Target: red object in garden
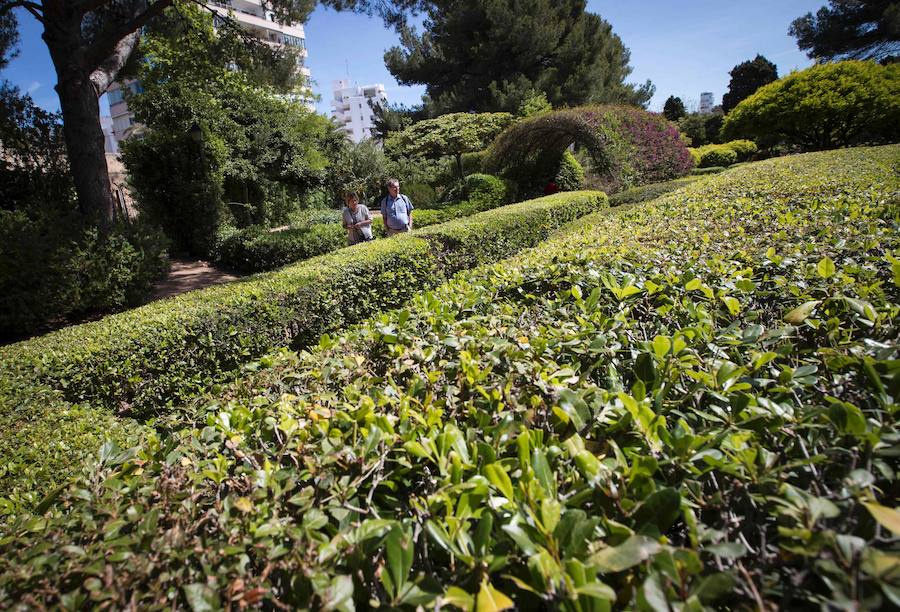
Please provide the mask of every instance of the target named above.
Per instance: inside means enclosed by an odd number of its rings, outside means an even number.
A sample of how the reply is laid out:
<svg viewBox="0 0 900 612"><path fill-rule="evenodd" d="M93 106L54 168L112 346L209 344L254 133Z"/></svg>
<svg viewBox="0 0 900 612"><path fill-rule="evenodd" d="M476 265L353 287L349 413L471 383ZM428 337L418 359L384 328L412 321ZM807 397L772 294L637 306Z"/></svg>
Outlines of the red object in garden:
<svg viewBox="0 0 900 612"><path fill-rule="evenodd" d="M557 193L559 190L558 185L554 181L550 181L544 188L544 194L549 195Z"/></svg>

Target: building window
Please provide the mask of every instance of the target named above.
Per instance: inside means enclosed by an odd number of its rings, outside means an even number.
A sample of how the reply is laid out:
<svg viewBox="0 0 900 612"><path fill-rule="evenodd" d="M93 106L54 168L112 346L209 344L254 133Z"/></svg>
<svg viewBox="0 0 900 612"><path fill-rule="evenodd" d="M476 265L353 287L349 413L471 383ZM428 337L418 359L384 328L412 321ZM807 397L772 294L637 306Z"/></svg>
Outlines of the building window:
<svg viewBox="0 0 900 612"><path fill-rule="evenodd" d="M301 49L305 49L305 39L299 37L286 34L283 34L283 44Z"/></svg>

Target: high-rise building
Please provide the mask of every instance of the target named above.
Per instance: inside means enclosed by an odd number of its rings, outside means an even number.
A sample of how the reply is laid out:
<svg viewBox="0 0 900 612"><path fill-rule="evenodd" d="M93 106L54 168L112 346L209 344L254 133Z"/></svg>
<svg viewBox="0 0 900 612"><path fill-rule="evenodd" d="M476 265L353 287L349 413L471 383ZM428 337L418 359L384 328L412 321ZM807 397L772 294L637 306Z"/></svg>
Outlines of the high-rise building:
<svg viewBox="0 0 900 612"><path fill-rule="evenodd" d="M214 21L215 27L221 27L225 19L230 18L237 22L241 28L266 44L277 46L287 46L299 49L298 63L300 63L300 71L308 80L311 71L304 65L307 54L303 24L283 24L276 21L274 14L265 10L262 0L213 0L207 3L207 7L215 13ZM123 85L116 82L107 91L113 123L113 132L117 140L121 141L131 135L137 126L133 115L128 108L124 88L130 89L134 93L138 93L142 90L138 81L130 80ZM290 96L293 100L302 102L310 111L315 110L309 91Z"/></svg>
<svg viewBox="0 0 900 612"><path fill-rule="evenodd" d="M699 112L701 114L707 114L711 113L714 106L714 100L712 92L702 92L700 97Z"/></svg>
<svg viewBox="0 0 900 612"><path fill-rule="evenodd" d="M348 79L332 81L333 97L331 101L333 119L337 122L350 140L357 143L372 136L374 125L374 113L371 105L385 105L387 101L384 84L377 84L362 86L350 84Z"/></svg>

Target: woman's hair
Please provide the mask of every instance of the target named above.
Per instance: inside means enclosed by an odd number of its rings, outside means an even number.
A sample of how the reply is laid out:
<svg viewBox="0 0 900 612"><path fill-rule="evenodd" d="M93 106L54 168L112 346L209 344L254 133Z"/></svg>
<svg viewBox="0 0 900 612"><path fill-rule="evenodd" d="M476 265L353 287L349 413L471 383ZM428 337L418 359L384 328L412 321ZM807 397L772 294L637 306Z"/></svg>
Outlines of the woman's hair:
<svg viewBox="0 0 900 612"><path fill-rule="evenodd" d="M354 200L358 201L360 200L359 196L356 192L352 191L345 191L341 194L345 200Z"/></svg>

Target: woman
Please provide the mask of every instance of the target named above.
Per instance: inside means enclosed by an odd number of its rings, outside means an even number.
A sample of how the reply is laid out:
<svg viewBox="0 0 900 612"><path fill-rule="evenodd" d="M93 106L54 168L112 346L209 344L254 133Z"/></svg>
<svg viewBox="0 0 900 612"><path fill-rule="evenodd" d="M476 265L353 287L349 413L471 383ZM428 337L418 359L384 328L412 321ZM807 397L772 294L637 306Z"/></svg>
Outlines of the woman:
<svg viewBox="0 0 900 612"><path fill-rule="evenodd" d="M372 221L370 213L367 207L359 203L359 198L357 194L352 192L344 193L345 206L342 211L343 222L343 226L348 232L348 245L353 245L362 242L368 241L373 239L372 229L371 227Z"/></svg>

